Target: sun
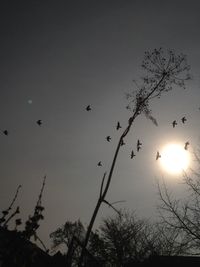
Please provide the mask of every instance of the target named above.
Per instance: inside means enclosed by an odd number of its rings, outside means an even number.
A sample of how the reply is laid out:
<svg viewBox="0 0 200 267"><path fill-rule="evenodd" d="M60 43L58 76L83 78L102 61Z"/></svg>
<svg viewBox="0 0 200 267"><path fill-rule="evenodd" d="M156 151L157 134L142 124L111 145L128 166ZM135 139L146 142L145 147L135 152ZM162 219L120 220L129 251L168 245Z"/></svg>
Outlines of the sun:
<svg viewBox="0 0 200 267"><path fill-rule="evenodd" d="M182 173L184 171L186 171L189 166L190 160L190 156L188 151L184 149L184 146L179 144L172 144L172 143L164 146L160 153L161 155L160 162L163 169L170 174L175 175Z"/></svg>

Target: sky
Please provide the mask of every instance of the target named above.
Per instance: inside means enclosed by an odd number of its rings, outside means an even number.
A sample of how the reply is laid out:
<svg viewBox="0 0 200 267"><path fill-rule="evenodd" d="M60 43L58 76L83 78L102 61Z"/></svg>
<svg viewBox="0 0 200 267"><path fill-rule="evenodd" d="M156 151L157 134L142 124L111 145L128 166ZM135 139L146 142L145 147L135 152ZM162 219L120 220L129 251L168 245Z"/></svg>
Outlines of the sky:
<svg viewBox="0 0 200 267"><path fill-rule="evenodd" d="M141 217L155 218L158 198L155 180L163 177L177 193L182 189L181 177L174 177L163 171L155 157L157 150L167 143L190 141L190 154L199 145L200 91L200 34L199 1L155 0L149 1L123 0L91 1L87 0L63 1L2 1L0 12L1 46L0 55L0 130L8 130L8 137L1 132L0 143L0 210L7 208L11 201L18 185L22 185L16 204L20 206L23 222L32 214L40 191L44 174L47 178L42 201L45 208L44 217L39 232L41 239L50 247L49 234L68 220L73 221L80 219L86 226L89 222L98 196L103 173L109 170L115 149L122 130L116 131L117 120L125 128L131 114L126 108L127 102L124 94L135 90L134 80L141 84L141 65L145 51L161 47L186 54L191 68L192 80L188 82L185 90L176 88L151 103L152 114L158 120L158 128L142 115L138 117L125 141L126 145L121 148L107 197L110 202L125 200L115 207L133 210ZM95 225L97 227L102 218L115 213L110 207L102 206ZM142 149L134 159L130 159L130 151L135 149L138 137L142 142ZM181 125L180 118L187 116L187 123ZM173 129L171 122L176 119L179 124ZM90 104L93 110L86 112L85 107ZM105 139L108 134L112 138L110 144ZM40 119L43 121L41 127L35 122ZM98 161L102 161L102 167L97 166Z"/></svg>

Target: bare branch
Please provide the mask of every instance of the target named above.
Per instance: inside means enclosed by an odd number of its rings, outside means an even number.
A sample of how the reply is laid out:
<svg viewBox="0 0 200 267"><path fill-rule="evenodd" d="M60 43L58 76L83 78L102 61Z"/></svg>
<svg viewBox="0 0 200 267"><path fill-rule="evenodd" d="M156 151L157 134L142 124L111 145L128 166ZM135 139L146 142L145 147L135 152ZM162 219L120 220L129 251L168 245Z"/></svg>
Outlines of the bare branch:
<svg viewBox="0 0 200 267"><path fill-rule="evenodd" d="M110 207L116 212L117 212L120 217L121 215L120 211L119 211L110 203L104 199L103 202L105 203Z"/></svg>
<svg viewBox="0 0 200 267"><path fill-rule="evenodd" d="M113 205L114 204L126 202L125 200L119 200L121 201L117 201L110 203Z"/></svg>
<svg viewBox="0 0 200 267"><path fill-rule="evenodd" d="M102 198L102 194L104 182L106 176L106 172L105 172L102 179L100 190L100 196L98 197Z"/></svg>

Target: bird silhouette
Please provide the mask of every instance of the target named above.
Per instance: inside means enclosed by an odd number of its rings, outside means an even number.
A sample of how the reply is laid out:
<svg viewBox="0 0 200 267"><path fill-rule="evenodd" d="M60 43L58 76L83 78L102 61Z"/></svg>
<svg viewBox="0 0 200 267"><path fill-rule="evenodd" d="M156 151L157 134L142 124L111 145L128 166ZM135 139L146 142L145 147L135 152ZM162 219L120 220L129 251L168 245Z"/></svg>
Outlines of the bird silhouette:
<svg viewBox="0 0 200 267"><path fill-rule="evenodd" d="M177 124L176 120L175 119L172 123L173 127L174 128Z"/></svg>
<svg viewBox="0 0 200 267"><path fill-rule="evenodd" d="M100 160L98 163L98 166L102 166L102 164Z"/></svg>
<svg viewBox="0 0 200 267"><path fill-rule="evenodd" d="M109 143L111 139L111 137L109 136L107 136L106 139Z"/></svg>
<svg viewBox="0 0 200 267"><path fill-rule="evenodd" d="M37 123L40 127L42 124L42 120L37 120Z"/></svg>
<svg viewBox="0 0 200 267"><path fill-rule="evenodd" d="M121 146L125 145L125 143L123 139L121 141Z"/></svg>
<svg viewBox="0 0 200 267"><path fill-rule="evenodd" d="M4 130L2 131L4 135L8 136L8 130Z"/></svg>
<svg viewBox="0 0 200 267"><path fill-rule="evenodd" d="M189 145L189 144L188 140L185 144L184 149L187 150Z"/></svg>
<svg viewBox="0 0 200 267"><path fill-rule="evenodd" d="M89 104L86 108L87 111L90 111L91 110L91 106Z"/></svg>
<svg viewBox="0 0 200 267"><path fill-rule="evenodd" d="M116 128L118 131L121 127L122 128L120 124L120 122L118 122Z"/></svg>
<svg viewBox="0 0 200 267"><path fill-rule="evenodd" d="M161 159L161 156L158 150L156 156L156 160L158 160L160 157Z"/></svg>
<svg viewBox="0 0 200 267"><path fill-rule="evenodd" d="M185 116L184 117L183 116L181 120L183 124L184 124L187 120Z"/></svg>
<svg viewBox="0 0 200 267"><path fill-rule="evenodd" d="M133 149L131 152L131 159L136 156L134 153Z"/></svg>
<svg viewBox="0 0 200 267"><path fill-rule="evenodd" d="M137 149L138 153L141 148L142 143L141 143L139 139L138 138L137 145Z"/></svg>

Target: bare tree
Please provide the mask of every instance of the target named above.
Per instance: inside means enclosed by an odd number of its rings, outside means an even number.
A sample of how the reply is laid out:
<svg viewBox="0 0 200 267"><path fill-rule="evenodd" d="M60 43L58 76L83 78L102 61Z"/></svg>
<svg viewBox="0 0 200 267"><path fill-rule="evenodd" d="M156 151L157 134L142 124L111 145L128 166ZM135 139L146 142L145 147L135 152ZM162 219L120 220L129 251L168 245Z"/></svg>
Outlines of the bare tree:
<svg viewBox="0 0 200 267"><path fill-rule="evenodd" d="M150 220L138 218L135 213L124 210L120 210L115 216L105 218L95 232L92 231L89 240L84 261L87 267L99 266L110 267L124 267L143 262L151 256L154 255L159 255L170 256L186 254L190 246L190 241L188 244L188 236L181 236L181 231L161 222L152 223ZM85 231L83 224L79 221L73 222L67 221L64 225L60 227L49 236L53 239L53 251L59 249L61 245L66 245L66 256L65 258L67 266L77 266L82 248Z"/></svg>
<svg viewBox="0 0 200 267"><path fill-rule="evenodd" d="M129 100L129 103L127 107L131 113L127 126L120 137L116 148L111 166L107 178L105 173L102 180L100 192L97 202L86 233L84 244L79 262L79 266L81 267L83 263L84 253L88 243L89 239L96 217L101 206L105 202L107 193L110 186L111 181L117 158L121 147L126 137L134 123L136 119L139 115L143 114L155 124L157 124L156 120L152 115L151 110L149 106L151 100L158 98L160 98L162 94L171 90L174 85L181 86L179 87L185 88L185 81L190 79L189 70L190 68L186 60L186 56L182 54L177 55L171 50L165 51L161 48L159 49L155 49L151 52L145 52L144 59L142 63L142 68L146 71L146 75L142 79L142 85L137 87L132 93L126 95Z"/></svg>
<svg viewBox="0 0 200 267"><path fill-rule="evenodd" d="M57 250L60 246L64 244L67 248L67 250L70 245L72 239L76 234L76 236L80 241L83 240L85 232L84 226L83 225L80 220L74 222L68 221L62 226L60 227L55 231L50 234L50 238L52 238L52 242L53 242L52 246L52 250L54 251Z"/></svg>
<svg viewBox="0 0 200 267"><path fill-rule="evenodd" d="M107 255L107 260L110 264L110 266L125 266L132 262L138 262L149 256L150 248L148 240L150 236L151 229L149 224L147 220L143 219L138 219L134 213L130 213L124 210L121 214L114 217L109 217L105 219L100 227L100 232L102 240L104 240L106 253Z"/></svg>
<svg viewBox="0 0 200 267"><path fill-rule="evenodd" d="M138 218L134 212L124 211L120 211L120 215L116 214L115 216L105 218L96 232L91 234L88 247L91 254L104 264L100 265L105 267L114 266L116 267L121 266L129 266L143 261L153 255L163 255L168 256L186 254L189 248L188 239L180 239L180 231L158 222L151 222L150 220Z"/></svg>
<svg viewBox="0 0 200 267"><path fill-rule="evenodd" d="M148 238L149 245L149 249L151 252L150 256L151 255L157 255L172 256L183 255L187 254L190 248L190 243L187 236L182 234L182 230L174 228L167 224L161 221L156 223L152 225L151 226L150 238Z"/></svg>
<svg viewBox="0 0 200 267"><path fill-rule="evenodd" d="M84 238L85 232L84 226L83 225L80 220L74 222L68 221L62 226L60 227L55 231L50 234L50 238L52 238L52 243L53 241L52 247L52 251L55 251L60 248L61 244L66 246L67 256L67 262L69 266L77 266L78 260L80 256L80 247L77 241L82 242Z"/></svg>
<svg viewBox="0 0 200 267"><path fill-rule="evenodd" d="M183 178L183 183L186 187L187 193L184 199L177 199L172 196L172 194L164 183L161 186L158 182L158 189L160 200L160 204L158 208L160 214L162 219L162 222L175 231L179 231L179 240L183 245L186 241L188 245L188 254L200 254L200 172L198 169L197 171L191 170L191 174L184 173ZM198 163L200 163L200 159L198 154L195 154L195 159L196 157Z"/></svg>

